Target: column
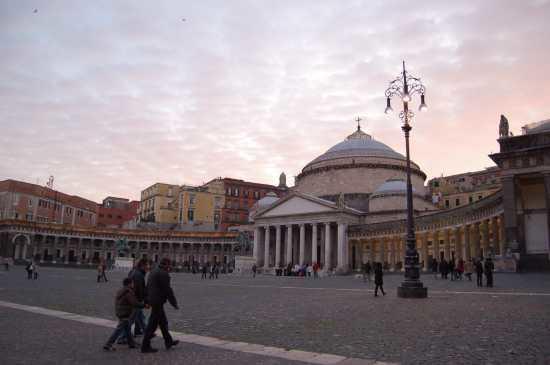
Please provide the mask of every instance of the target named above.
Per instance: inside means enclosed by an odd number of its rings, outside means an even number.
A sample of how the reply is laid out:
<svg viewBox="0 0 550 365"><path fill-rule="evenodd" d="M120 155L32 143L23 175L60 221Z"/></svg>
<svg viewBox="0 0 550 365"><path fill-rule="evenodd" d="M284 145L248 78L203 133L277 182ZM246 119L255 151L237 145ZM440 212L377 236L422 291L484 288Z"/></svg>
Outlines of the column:
<svg viewBox="0 0 550 365"><path fill-rule="evenodd" d="M473 230L471 238L472 243L473 247L473 255L476 259L480 257L480 223L476 221L473 225Z"/></svg>
<svg viewBox="0 0 550 365"><path fill-rule="evenodd" d="M319 260L317 255L318 251L317 248L317 224L313 222L312 227L312 264L318 262Z"/></svg>
<svg viewBox="0 0 550 365"><path fill-rule="evenodd" d="M390 240L390 262L391 268L390 266L390 271L395 271L396 267L396 237L391 237Z"/></svg>
<svg viewBox="0 0 550 365"><path fill-rule="evenodd" d="M338 243L338 250L337 255L338 265L338 269L347 273L348 269L348 247L346 238L345 234L346 234L346 223L338 223L338 237L337 235Z"/></svg>
<svg viewBox="0 0 550 365"><path fill-rule="evenodd" d="M371 266L376 262L375 258L376 248L376 239L371 239L369 242L369 254Z"/></svg>
<svg viewBox="0 0 550 365"><path fill-rule="evenodd" d="M270 260L269 262L270 256L269 252L270 246L270 226L265 226L264 246L264 268L269 268Z"/></svg>
<svg viewBox="0 0 550 365"><path fill-rule="evenodd" d="M281 264L281 226L277 224L276 229L276 244L275 251L276 249L275 256L275 268L279 268Z"/></svg>
<svg viewBox="0 0 550 365"><path fill-rule="evenodd" d="M498 239L499 235L498 228L498 218L497 216L490 218L491 236L491 240L490 245L492 253L495 254L498 252L498 254L502 254L500 252L500 247Z"/></svg>
<svg viewBox="0 0 550 365"><path fill-rule="evenodd" d="M287 230L286 249L286 257L285 264L287 265L292 264L292 238L293 240L292 233L292 224L288 225L287 226Z"/></svg>
<svg viewBox="0 0 550 365"><path fill-rule="evenodd" d="M20 253L20 245L18 244L16 244L15 247L14 259L16 260L19 259Z"/></svg>
<svg viewBox="0 0 550 365"><path fill-rule="evenodd" d="M22 259L26 260L27 258L27 253L28 245L26 242L24 245L23 243L22 258Z"/></svg>
<svg viewBox="0 0 550 365"><path fill-rule="evenodd" d="M505 227L503 217L503 215L500 215L498 221L498 235L499 249L501 256L503 256L507 255L507 248L505 234Z"/></svg>
<svg viewBox="0 0 550 365"><path fill-rule="evenodd" d="M300 265L304 265L305 261L305 225L300 223L299 227L300 231L299 235L300 233L299 240L300 238L299 245L299 263Z"/></svg>
<svg viewBox="0 0 550 365"><path fill-rule="evenodd" d="M457 261L461 259L463 259L462 238L461 236L460 227L455 227L453 230L454 243L455 253L455 257Z"/></svg>
<svg viewBox="0 0 550 365"><path fill-rule="evenodd" d="M548 244L548 249L550 253L550 173L547 172L543 174L543 178L545 190L545 194L546 200L545 202L547 218L547 234L546 241Z"/></svg>
<svg viewBox="0 0 550 365"><path fill-rule="evenodd" d="M445 229L443 233L444 245L444 256L447 261L449 261L451 258L450 247L450 231L449 229Z"/></svg>
<svg viewBox="0 0 550 365"><path fill-rule="evenodd" d="M259 251L260 237L260 231L261 227L255 227L254 236L253 255L257 266L258 265L259 267L259 262L260 258L259 255L260 249Z"/></svg>
<svg viewBox="0 0 550 365"><path fill-rule="evenodd" d="M485 257L489 257L490 253L489 246L489 233L488 220L482 220L480 224L481 242L481 246L483 249L483 256Z"/></svg>
<svg viewBox="0 0 550 365"><path fill-rule="evenodd" d="M439 239L440 235L439 231L435 230L433 234L433 258L440 262L440 254Z"/></svg>
<svg viewBox="0 0 550 365"><path fill-rule="evenodd" d="M508 242L512 245L511 249L517 252L523 248L518 246L518 227L516 207L516 190L513 176L503 176L501 179L503 199L505 234Z"/></svg>
<svg viewBox="0 0 550 365"><path fill-rule="evenodd" d="M423 271L425 272L429 271L429 267L430 263L429 261L428 242L428 234L426 233L421 233L420 235L422 242L423 262Z"/></svg>
<svg viewBox="0 0 550 365"><path fill-rule="evenodd" d="M330 223L325 223L325 267L324 265L325 271L326 271L330 270L332 266L331 259L331 228Z"/></svg>
<svg viewBox="0 0 550 365"><path fill-rule="evenodd" d="M471 226L467 224L465 225L464 226L464 259L468 262L471 258Z"/></svg>
<svg viewBox="0 0 550 365"><path fill-rule="evenodd" d="M385 239L383 236L380 240L380 250L379 254L380 262L382 265L382 267L384 267L385 257L385 243L386 245Z"/></svg>

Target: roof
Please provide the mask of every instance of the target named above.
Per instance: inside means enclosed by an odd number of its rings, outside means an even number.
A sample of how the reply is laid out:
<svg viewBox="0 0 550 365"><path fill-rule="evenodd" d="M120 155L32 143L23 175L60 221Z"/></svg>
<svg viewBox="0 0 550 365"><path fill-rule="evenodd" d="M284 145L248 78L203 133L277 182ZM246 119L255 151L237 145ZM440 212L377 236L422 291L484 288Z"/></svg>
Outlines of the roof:
<svg viewBox="0 0 550 365"><path fill-rule="evenodd" d="M373 192L372 197L379 195L389 194L394 193L406 193L407 187L406 182L401 179L389 179L381 185ZM416 193L416 191L413 187L413 193Z"/></svg>
<svg viewBox="0 0 550 365"><path fill-rule="evenodd" d="M370 156L373 157L384 157L405 160L405 157L385 144L376 140L370 135L362 131L359 126L358 126L356 131L350 135L343 141L333 146L323 154L312 161L305 167L307 167L312 164L337 158Z"/></svg>
<svg viewBox="0 0 550 365"><path fill-rule="evenodd" d="M534 123L528 124L522 127L524 134L533 134L546 132L550 132L550 119L546 119L548 120L544 120Z"/></svg>

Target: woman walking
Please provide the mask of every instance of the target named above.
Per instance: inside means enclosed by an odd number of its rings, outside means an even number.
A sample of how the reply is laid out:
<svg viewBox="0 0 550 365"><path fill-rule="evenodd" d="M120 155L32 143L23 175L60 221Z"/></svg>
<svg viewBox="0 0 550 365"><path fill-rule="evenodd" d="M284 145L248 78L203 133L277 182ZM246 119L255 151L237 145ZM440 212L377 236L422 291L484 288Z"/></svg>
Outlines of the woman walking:
<svg viewBox="0 0 550 365"><path fill-rule="evenodd" d="M378 295L378 289L380 288L381 293L385 296L385 293L383 289L383 275L382 264L380 263L376 263L376 266L374 271L375 281L375 291L374 296L377 297Z"/></svg>

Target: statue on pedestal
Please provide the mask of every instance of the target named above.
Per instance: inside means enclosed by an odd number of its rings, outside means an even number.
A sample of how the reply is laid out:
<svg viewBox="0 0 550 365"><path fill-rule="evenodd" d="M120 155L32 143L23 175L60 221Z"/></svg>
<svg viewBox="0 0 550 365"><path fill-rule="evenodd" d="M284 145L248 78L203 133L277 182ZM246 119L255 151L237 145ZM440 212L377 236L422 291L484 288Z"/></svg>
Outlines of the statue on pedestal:
<svg viewBox="0 0 550 365"><path fill-rule="evenodd" d="M500 118L499 129L499 137L502 138L509 137L510 133L509 132L509 124L507 118L503 115L502 114Z"/></svg>

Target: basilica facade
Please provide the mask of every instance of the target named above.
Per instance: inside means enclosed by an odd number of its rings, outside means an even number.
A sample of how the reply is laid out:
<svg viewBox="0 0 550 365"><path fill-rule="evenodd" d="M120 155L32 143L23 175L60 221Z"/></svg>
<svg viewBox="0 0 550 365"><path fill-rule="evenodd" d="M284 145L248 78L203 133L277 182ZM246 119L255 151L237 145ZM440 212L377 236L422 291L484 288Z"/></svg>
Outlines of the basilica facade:
<svg viewBox="0 0 550 365"><path fill-rule="evenodd" d="M267 197L259 201L252 218L253 224L242 229L254 230L254 256L257 264L265 273L287 265L319 263L324 271L342 273L359 270L366 261L383 263L388 270L402 270L404 261L406 224L406 161L405 157L363 131L358 127L356 131L309 163L303 168L289 194L283 198ZM538 141L539 146L528 151L519 151L509 147L516 137L503 136L498 140L505 152L491 156L512 183L504 183L504 188L478 201L452 209L439 210L426 195L424 183L426 176L418 164L411 162L411 177L417 246L422 267L427 270L432 259L466 259L491 256L496 260L498 270L515 271L523 259L528 267L536 261L541 268L550 267L548 260L549 248L550 167L549 130L538 128L536 135L527 142L512 144L520 146ZM538 194L537 224L526 222L524 215L518 216L517 205L524 197L519 195L518 190ZM522 181L538 187L520 188ZM525 164L528 172L517 170ZM523 228L528 227L530 239Z"/></svg>

